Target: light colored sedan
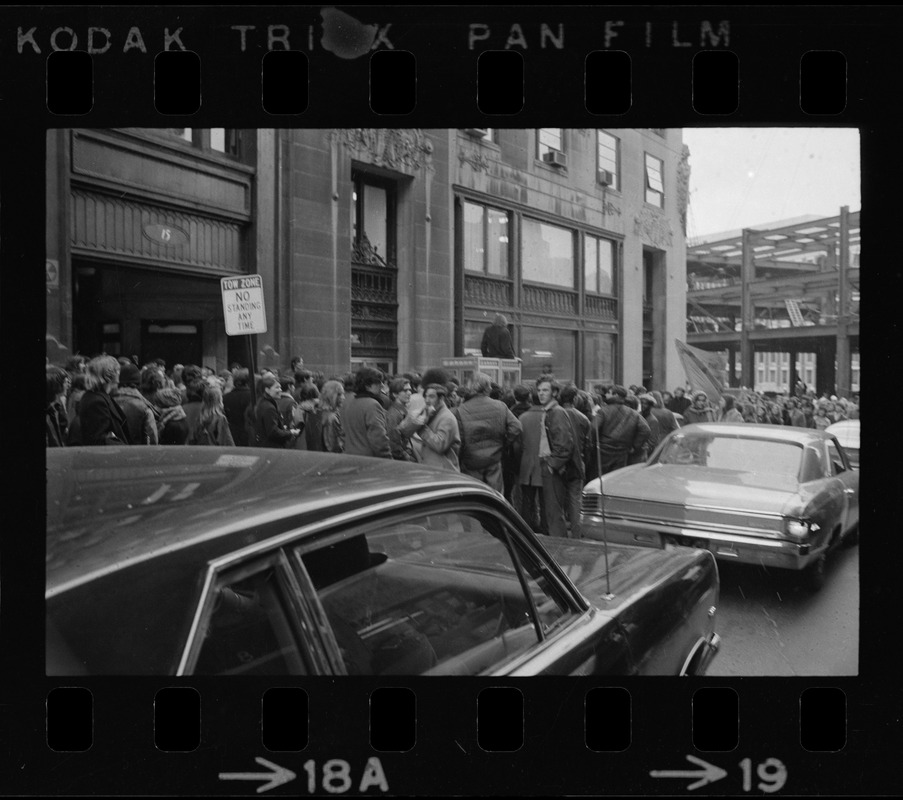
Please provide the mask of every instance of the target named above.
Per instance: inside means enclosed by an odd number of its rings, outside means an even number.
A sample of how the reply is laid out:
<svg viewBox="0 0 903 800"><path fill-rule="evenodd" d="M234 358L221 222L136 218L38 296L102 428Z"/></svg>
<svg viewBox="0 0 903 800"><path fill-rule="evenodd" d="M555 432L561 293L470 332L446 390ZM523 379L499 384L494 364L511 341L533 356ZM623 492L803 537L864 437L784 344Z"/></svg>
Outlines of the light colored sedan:
<svg viewBox="0 0 903 800"><path fill-rule="evenodd" d="M846 453L854 470L858 470L860 461L860 422L857 418L852 420L842 420L827 427L825 432L834 435Z"/></svg>
<svg viewBox="0 0 903 800"><path fill-rule="evenodd" d="M591 538L602 538L603 530L609 541L659 548L692 547L709 550L718 559L800 571L806 583L815 590L823 584L826 556L842 542L853 543L858 539L859 507L859 472L853 469L846 452L829 432L770 425L710 423L689 425L667 436L646 463L629 466L602 476L585 486L582 505L584 529Z"/></svg>

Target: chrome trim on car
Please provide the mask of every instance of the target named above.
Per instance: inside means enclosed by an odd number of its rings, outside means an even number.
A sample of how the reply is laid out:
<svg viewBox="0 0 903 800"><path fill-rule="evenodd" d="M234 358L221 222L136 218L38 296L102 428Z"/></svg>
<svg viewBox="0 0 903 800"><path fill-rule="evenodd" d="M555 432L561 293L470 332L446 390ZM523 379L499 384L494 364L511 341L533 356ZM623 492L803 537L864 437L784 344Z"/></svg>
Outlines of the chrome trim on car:
<svg viewBox="0 0 903 800"><path fill-rule="evenodd" d="M605 519L608 524L620 524L623 528L632 531L662 533L668 535L682 535L697 538L708 538L719 541L749 544L751 539L757 544L768 547L779 547L785 544L798 545L802 542L787 539L780 534L754 529L744 529L737 526L717 526L721 528L729 528L730 532L719 530L709 530L709 526L689 528L676 525L652 518L638 519L606 515ZM601 515L584 515L591 520L596 517L601 523Z"/></svg>
<svg viewBox="0 0 903 800"><path fill-rule="evenodd" d="M695 675L700 675L704 674L707 667L720 650L721 638L717 633L713 632L709 637L701 637L694 646L681 668L679 676L684 677L688 676L690 667L699 656L692 674ZM702 651L702 655L698 654Z"/></svg>

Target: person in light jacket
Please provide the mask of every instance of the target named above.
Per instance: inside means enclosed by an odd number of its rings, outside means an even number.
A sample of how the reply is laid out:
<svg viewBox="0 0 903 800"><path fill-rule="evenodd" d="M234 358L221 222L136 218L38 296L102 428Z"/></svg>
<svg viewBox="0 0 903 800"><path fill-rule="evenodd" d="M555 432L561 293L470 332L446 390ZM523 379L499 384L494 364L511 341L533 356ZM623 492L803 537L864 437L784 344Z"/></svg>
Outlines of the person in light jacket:
<svg viewBox="0 0 903 800"><path fill-rule="evenodd" d="M724 395L721 399L720 403L721 407L721 413L719 419L720 422L744 423L743 415L736 409L734 397L730 395Z"/></svg>
<svg viewBox="0 0 903 800"><path fill-rule="evenodd" d="M431 384L425 387L424 395L426 404L423 409L407 416L399 425L400 432L406 436L419 435L423 445L419 458L423 464L455 471L459 470L459 453L461 442L460 432L457 419L447 406L448 388L441 384Z"/></svg>

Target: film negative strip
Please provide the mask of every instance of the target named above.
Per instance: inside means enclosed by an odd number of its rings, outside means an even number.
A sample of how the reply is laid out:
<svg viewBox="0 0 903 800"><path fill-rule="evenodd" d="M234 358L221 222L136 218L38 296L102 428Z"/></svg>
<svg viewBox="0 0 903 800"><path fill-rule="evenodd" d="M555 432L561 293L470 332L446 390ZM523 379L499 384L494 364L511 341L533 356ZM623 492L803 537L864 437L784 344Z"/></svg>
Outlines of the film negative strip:
<svg viewBox="0 0 903 800"><path fill-rule="evenodd" d="M901 546L892 510L898 474L896 304L901 288L896 249L900 75L896 7L255 6L123 7L0 7L0 235L2 327L10 371L26 364L25 388L13 377L4 398L5 507L0 584L0 793L11 795L607 795L705 794L884 795L903 789L899 627ZM804 259L796 296L769 271L763 285L791 322L758 327L815 359L819 382L852 391L848 358L868 342L870 374L882 376L884 419L869 405L863 498L845 450L832 474L843 519L827 562L797 548L794 563L744 553L736 538L718 546L650 511L660 548L537 537L496 493L410 466L382 472L277 456L186 447L169 463L161 448L50 450L47 404L32 397L37 366L100 353L228 368L235 362L278 374L296 353L327 376L374 366L386 373L495 369L496 383L506 383L504 356L481 355L480 337L497 311L509 314L521 358L512 366L519 381L553 371L587 387L607 380L663 389L682 381L682 365L666 342L686 338L687 265L693 253L694 180L684 143L711 129L812 131L795 159L809 158L818 133L859 131L858 165L839 150L824 150L823 171L840 181L861 173L861 191L830 216L789 220L760 249L791 237L801 252L834 234L838 263ZM745 276L757 250L736 231L723 255L739 272L711 274L709 308L730 305L722 288L741 285L735 304L756 313ZM735 385L755 369L756 320L724 333L723 311L704 311L715 327L693 341L737 353ZM821 314L830 353L798 332L811 308L794 304L819 274L848 276ZM773 184L773 209L745 229L779 220L797 186L793 159ZM869 321L859 328L858 238L860 214L866 225ZM354 581L352 542L368 544L365 585ZM751 188L739 183L721 202L740 206ZM745 153L721 148L725 172ZM856 503L867 537L848 527ZM747 511L760 530L774 514ZM581 519L596 526L585 495Z"/></svg>

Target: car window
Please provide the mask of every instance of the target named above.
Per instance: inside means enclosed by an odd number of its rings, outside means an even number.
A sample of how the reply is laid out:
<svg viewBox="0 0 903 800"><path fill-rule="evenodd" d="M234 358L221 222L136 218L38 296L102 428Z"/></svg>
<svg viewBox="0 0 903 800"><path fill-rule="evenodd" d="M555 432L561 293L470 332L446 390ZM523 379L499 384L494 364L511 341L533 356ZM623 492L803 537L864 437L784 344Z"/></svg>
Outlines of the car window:
<svg viewBox="0 0 903 800"><path fill-rule="evenodd" d="M386 523L311 552L296 552L314 586L349 674L478 674L502 664L536 645L540 637L531 615L531 599L544 634L567 616L567 605L550 592L542 574L524 553L517 553L529 594L525 594L515 562L498 520L470 511L451 511Z"/></svg>
<svg viewBox="0 0 903 800"><path fill-rule="evenodd" d="M843 456L833 441L828 441L827 444L828 455L830 467L830 474L837 475L845 471L846 471L846 464Z"/></svg>
<svg viewBox="0 0 903 800"><path fill-rule="evenodd" d="M800 473L802 449L797 443L771 441L740 437L701 435L682 435L678 434L665 446L659 455L657 463L702 466L711 468L766 473L796 481Z"/></svg>
<svg viewBox="0 0 903 800"><path fill-rule="evenodd" d="M277 566L271 565L249 575L221 578L214 587L213 607L208 620L193 673L205 675L275 675L308 674L289 621L287 604L277 576Z"/></svg>

